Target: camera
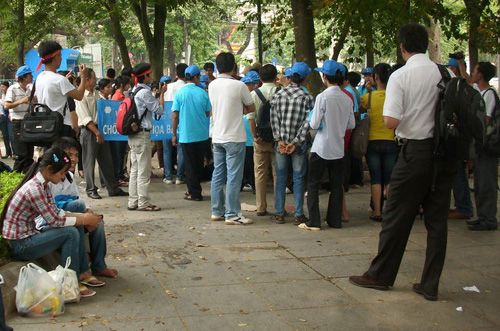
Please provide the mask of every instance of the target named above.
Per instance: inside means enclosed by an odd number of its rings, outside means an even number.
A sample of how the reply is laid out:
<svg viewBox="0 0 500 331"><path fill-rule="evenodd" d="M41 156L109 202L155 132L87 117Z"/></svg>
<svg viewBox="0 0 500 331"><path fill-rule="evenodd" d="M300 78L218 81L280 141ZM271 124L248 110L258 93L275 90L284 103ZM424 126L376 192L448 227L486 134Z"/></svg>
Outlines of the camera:
<svg viewBox="0 0 500 331"><path fill-rule="evenodd" d="M453 53L451 53L449 54L449 58L456 59L456 60L460 60L464 59L464 53L461 51Z"/></svg>

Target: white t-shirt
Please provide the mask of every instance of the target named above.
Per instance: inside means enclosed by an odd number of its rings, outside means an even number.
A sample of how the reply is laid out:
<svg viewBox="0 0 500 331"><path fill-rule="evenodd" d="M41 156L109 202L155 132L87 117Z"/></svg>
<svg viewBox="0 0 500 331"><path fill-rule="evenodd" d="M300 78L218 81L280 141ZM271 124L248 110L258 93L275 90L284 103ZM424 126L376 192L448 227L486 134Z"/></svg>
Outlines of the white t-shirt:
<svg viewBox="0 0 500 331"><path fill-rule="evenodd" d="M496 104L495 92L491 89L480 90L479 86L477 84L473 84L473 87L478 91L479 91L485 103L485 107L486 115L490 117L492 117Z"/></svg>
<svg viewBox="0 0 500 331"><path fill-rule="evenodd" d="M246 134L243 121L243 105L248 106L254 103L253 99L247 87L243 82L233 79L230 75L224 74L220 74L217 79L210 83L208 89L209 97L212 107L213 126L212 133L212 143L246 142Z"/></svg>
<svg viewBox="0 0 500 331"><path fill-rule="evenodd" d="M26 90L22 89L19 83L15 83L9 87L6 93L5 101L11 102L15 102L27 96L29 97L31 93L31 85L27 86ZM22 120L26 114L28 109L29 104L22 104L14 108L9 109L9 115L11 120Z"/></svg>
<svg viewBox="0 0 500 331"><path fill-rule="evenodd" d="M64 116L64 125L71 125L70 112L69 107L66 106L67 102L67 93L76 89L67 78L59 74L49 71L43 71L37 77L35 85L35 94L37 97L39 103L47 105L51 109L60 113ZM65 106L66 108L65 115L64 112Z"/></svg>
<svg viewBox="0 0 500 331"><path fill-rule="evenodd" d="M434 116L439 90L437 86L442 77L437 65L429 59L427 55L423 54L415 54L409 58L404 66L394 72L390 77L387 86L383 112L383 116L388 116L399 120L400 122L396 129L396 136L403 138L421 140L433 137L433 133L435 121Z"/></svg>
<svg viewBox="0 0 500 331"><path fill-rule="evenodd" d="M164 95L164 101L173 101L174 98L178 90L179 90L186 85L186 82L180 79L179 79L176 81L168 84L167 90Z"/></svg>

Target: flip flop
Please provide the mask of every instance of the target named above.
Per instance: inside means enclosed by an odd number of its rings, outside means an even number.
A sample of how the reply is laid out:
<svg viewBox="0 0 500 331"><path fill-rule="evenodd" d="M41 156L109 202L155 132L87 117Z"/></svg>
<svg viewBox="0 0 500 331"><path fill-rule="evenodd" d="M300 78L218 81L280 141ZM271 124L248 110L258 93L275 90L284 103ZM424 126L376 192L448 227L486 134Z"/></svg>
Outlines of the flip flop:
<svg viewBox="0 0 500 331"><path fill-rule="evenodd" d="M95 272L94 273L95 276L111 278L117 278L118 274L118 271L115 269L107 268L103 269L103 270Z"/></svg>
<svg viewBox="0 0 500 331"><path fill-rule="evenodd" d="M80 281L81 284L91 287L101 287L107 284L103 281L98 280L95 276L91 275L87 277Z"/></svg>
<svg viewBox="0 0 500 331"><path fill-rule="evenodd" d="M79 287L80 297L82 298L91 297L97 294L96 293L96 292L88 288L84 285L80 284Z"/></svg>
<svg viewBox="0 0 500 331"><path fill-rule="evenodd" d="M149 206L141 208L136 209L139 211L146 211L150 212L149 211L153 212L156 211L160 211L161 209L162 208L155 206L157 205L149 205Z"/></svg>

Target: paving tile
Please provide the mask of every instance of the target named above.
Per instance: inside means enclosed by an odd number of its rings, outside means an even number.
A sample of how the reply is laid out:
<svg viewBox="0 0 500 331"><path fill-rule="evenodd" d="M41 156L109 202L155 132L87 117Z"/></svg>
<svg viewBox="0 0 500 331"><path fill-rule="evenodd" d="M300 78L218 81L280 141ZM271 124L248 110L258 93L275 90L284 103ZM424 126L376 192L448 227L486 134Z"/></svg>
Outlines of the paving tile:
<svg viewBox="0 0 500 331"><path fill-rule="evenodd" d="M189 330L194 331L201 331L205 330L209 331L216 330L220 331L247 330L253 330L257 331L264 330L294 330L280 319L276 314L269 312L255 312L251 313L243 312L244 313L232 314L224 314L204 316L191 316L182 318L187 325Z"/></svg>

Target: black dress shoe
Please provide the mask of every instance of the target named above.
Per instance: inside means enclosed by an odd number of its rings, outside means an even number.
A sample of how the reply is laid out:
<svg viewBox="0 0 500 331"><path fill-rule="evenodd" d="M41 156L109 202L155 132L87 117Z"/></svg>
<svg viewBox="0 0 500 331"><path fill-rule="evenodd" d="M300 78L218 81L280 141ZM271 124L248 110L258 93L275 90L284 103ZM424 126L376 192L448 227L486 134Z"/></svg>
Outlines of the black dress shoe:
<svg viewBox="0 0 500 331"><path fill-rule="evenodd" d="M117 191L113 193L109 193L110 198L111 197L116 196L129 196L128 192L123 191L123 190L120 189L118 190Z"/></svg>
<svg viewBox="0 0 500 331"><path fill-rule="evenodd" d="M389 290L389 286L382 283L366 275L361 275L363 276L351 276L350 275L349 280L352 284L360 287L377 289L378 290Z"/></svg>
<svg viewBox="0 0 500 331"><path fill-rule="evenodd" d="M92 193L87 193L88 197L94 199L102 199L102 197L96 192L90 192Z"/></svg>
<svg viewBox="0 0 500 331"><path fill-rule="evenodd" d="M427 293L421 288L420 283L414 283L412 289L413 287L413 291L423 296L426 300L433 301L437 301L438 298L437 295L432 295Z"/></svg>
<svg viewBox="0 0 500 331"><path fill-rule="evenodd" d="M489 224L482 222L478 222L478 223L468 226L469 230L474 231L492 231L497 230L497 225Z"/></svg>
<svg viewBox="0 0 500 331"><path fill-rule="evenodd" d="M479 223L479 220L466 220L466 224L469 225L475 225Z"/></svg>

